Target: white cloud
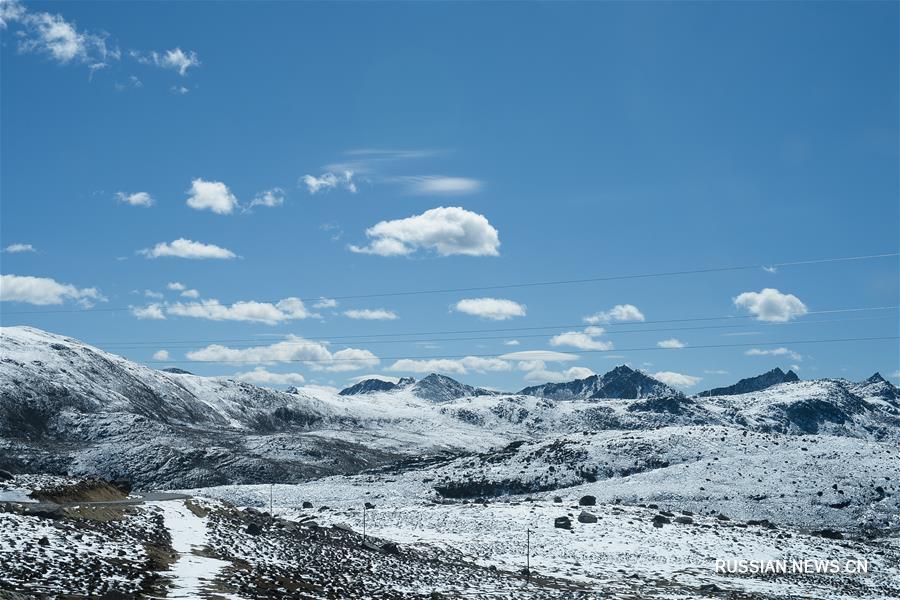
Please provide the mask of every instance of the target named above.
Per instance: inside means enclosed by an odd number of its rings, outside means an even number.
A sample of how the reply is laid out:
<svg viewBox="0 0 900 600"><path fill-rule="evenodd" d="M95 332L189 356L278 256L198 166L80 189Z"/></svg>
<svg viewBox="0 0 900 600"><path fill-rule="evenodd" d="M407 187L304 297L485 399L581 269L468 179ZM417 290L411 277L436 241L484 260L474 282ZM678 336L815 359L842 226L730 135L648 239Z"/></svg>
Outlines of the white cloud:
<svg viewBox="0 0 900 600"><path fill-rule="evenodd" d="M255 206L274 207L283 205L285 194L283 189L276 187L257 193L256 195L250 204L250 208Z"/></svg>
<svg viewBox="0 0 900 600"><path fill-rule="evenodd" d="M585 322L592 324L617 322L628 321L637 321L641 322L645 320L645 315L635 306L628 303L623 305L617 305L607 311L602 311L584 318Z"/></svg>
<svg viewBox="0 0 900 600"><path fill-rule="evenodd" d="M79 30L74 24L67 21L60 15L43 12L29 12L21 2L3 2L0 14L5 27L14 22L21 26L17 33L19 52L41 54L62 65L75 63L88 65L92 72L105 67L108 60L115 60L119 58L119 51L107 48L105 35L91 33Z"/></svg>
<svg viewBox="0 0 900 600"><path fill-rule="evenodd" d="M718 369L720 370L704 370L704 373L707 374L722 375L726 375L730 373L728 372L730 371Z"/></svg>
<svg viewBox="0 0 900 600"><path fill-rule="evenodd" d="M379 358L368 350L351 348L343 349L333 353L324 344L289 334L285 340L271 345L237 349L219 345L211 345L199 350L188 352L187 357L194 361L207 361L237 363L257 363L266 364L282 362L302 362L315 370L340 372L375 367L379 362Z"/></svg>
<svg viewBox="0 0 900 600"><path fill-rule="evenodd" d="M802 355L785 347L778 347L780 348L766 349L753 348L745 352L745 355L750 356L787 356L796 361L802 361Z"/></svg>
<svg viewBox="0 0 900 600"><path fill-rule="evenodd" d="M122 203L126 203L133 206L150 207L155 204L155 200L146 192L137 192L133 193L117 192L116 195L117 200Z"/></svg>
<svg viewBox="0 0 900 600"><path fill-rule="evenodd" d="M499 358L505 360L534 361L559 362L567 362L576 360L580 357L575 354L543 350L532 350L528 351L519 351L501 355Z"/></svg>
<svg viewBox="0 0 900 600"><path fill-rule="evenodd" d="M301 180L306 186L310 194L315 194L321 191L325 191L336 188L340 186L353 193L357 193L357 188L353 180L354 171L346 170L340 175L330 172L325 172L319 177L307 174Z"/></svg>
<svg viewBox="0 0 900 600"><path fill-rule="evenodd" d="M170 243L160 242L152 248L139 250L138 253L148 258L171 257L176 257L190 259L233 259L236 255L229 250L212 244L206 244L182 238L180 238Z"/></svg>
<svg viewBox="0 0 900 600"><path fill-rule="evenodd" d="M392 178L395 180L405 182L413 193L429 195L448 195L469 194L477 192L481 189L483 182L476 179L460 177L452 177L432 175L425 176L415 176Z"/></svg>
<svg viewBox="0 0 900 600"><path fill-rule="evenodd" d="M195 289L189 289L182 291L180 295L183 297L192 298L198 298L200 295L199 291Z"/></svg>
<svg viewBox="0 0 900 600"><path fill-rule="evenodd" d="M593 370L585 367L571 367L563 371L556 371L548 370L543 361L533 361L533 363L523 364L519 367L526 367L527 372L524 376L525 380L531 382L548 382L557 383L581 379L594 375Z"/></svg>
<svg viewBox="0 0 900 600"><path fill-rule="evenodd" d="M159 303L152 303L143 307L139 307L133 306L129 308L132 315L139 319L143 319L162 320L166 318L162 307Z"/></svg>
<svg viewBox="0 0 900 600"><path fill-rule="evenodd" d="M791 294L785 294L776 289L766 288L758 292L743 292L733 299L735 306L746 309L760 321L785 322L808 313L807 307L799 298Z"/></svg>
<svg viewBox="0 0 900 600"><path fill-rule="evenodd" d="M154 51L147 53L143 53L136 51L131 51L130 56L142 64L153 65L162 68L177 70L181 76L185 76L189 68L193 67L197 67L201 64L196 51L190 51L186 52L177 47L162 53Z"/></svg>
<svg viewBox="0 0 900 600"><path fill-rule="evenodd" d="M208 181L198 178L193 180L189 191L190 196L185 203L190 207L197 210L210 210L217 214L231 214L238 205L238 200L224 182Z"/></svg>
<svg viewBox="0 0 900 600"><path fill-rule="evenodd" d="M488 298L473 298L460 300L454 307L456 311L483 318L493 320L506 320L515 317L522 317L526 316L526 306L512 300L496 298Z"/></svg>
<svg viewBox="0 0 900 600"><path fill-rule="evenodd" d="M185 95L189 93L190 89L183 85L179 85L177 86L171 86L170 91L175 94L181 95Z"/></svg>
<svg viewBox="0 0 900 600"><path fill-rule="evenodd" d="M652 374L652 377L672 387L687 388L693 387L703 379L700 377L692 376L675 372L667 371L660 371Z"/></svg>
<svg viewBox="0 0 900 600"><path fill-rule="evenodd" d="M166 361L170 360L170 355L168 351L164 349L155 352L152 356L152 358L157 361Z"/></svg>
<svg viewBox="0 0 900 600"><path fill-rule="evenodd" d="M520 344L519 340L513 339L512 340L508 340L504 342L504 345L509 346L516 346L520 345Z"/></svg>
<svg viewBox="0 0 900 600"><path fill-rule="evenodd" d="M36 249L30 244L15 243L13 244L7 245L3 251L7 253L15 253L36 252Z"/></svg>
<svg viewBox="0 0 900 600"><path fill-rule="evenodd" d="M657 346L660 348L671 349L683 348L687 345L685 343L675 338L668 339L657 342Z"/></svg>
<svg viewBox="0 0 900 600"><path fill-rule="evenodd" d="M170 290L175 291L182 291L187 289L187 286L179 282L169 282L166 287Z"/></svg>
<svg viewBox="0 0 900 600"><path fill-rule="evenodd" d="M614 346L612 342L594 339L603 334L605 330L599 327L588 327L582 332L570 331L553 336L550 340L550 345L555 346L568 346L584 350L588 350L605 351L612 350Z"/></svg>
<svg viewBox="0 0 900 600"><path fill-rule="evenodd" d="M178 302L166 306L167 315L207 319L215 321L232 321L259 322L271 325L291 320L304 319L317 316L307 310L301 300L292 297L284 299L274 304L266 302L248 301L240 301L229 305L221 304L218 300L214 299L185 303Z"/></svg>
<svg viewBox="0 0 900 600"><path fill-rule="evenodd" d="M398 319L398 315L392 311L381 309L355 309L351 310L348 310L343 313L347 318L362 320L394 320Z"/></svg>
<svg viewBox="0 0 900 600"><path fill-rule="evenodd" d="M468 356L460 359L429 359L425 360L405 359L398 360L387 369L391 371L426 373L436 372L441 373L450 373L464 375L471 371L480 373L508 371L513 368L507 361L496 358L488 358L472 356Z"/></svg>
<svg viewBox="0 0 900 600"><path fill-rule="evenodd" d="M321 297L313 306L320 309L327 308L333 308L339 305L337 301L329 298Z"/></svg>
<svg viewBox="0 0 900 600"><path fill-rule="evenodd" d="M0 301L8 301L21 302L38 305L60 304L67 300L74 300L87 307L92 306L93 301L105 302L106 298L95 288L78 288L72 285L60 283L51 278L13 275L0 275Z"/></svg>
<svg viewBox="0 0 900 600"><path fill-rule="evenodd" d="M420 249L435 251L440 256L457 255L480 256L497 256L500 243L498 232L484 216L458 207L438 207L426 211L420 215L389 221L383 221L366 230L366 235L372 240L368 246L349 246L352 252L390 256L409 255Z"/></svg>
<svg viewBox="0 0 900 600"><path fill-rule="evenodd" d="M144 290L143 295L148 298L161 299L164 297L164 294L151 290Z"/></svg>
<svg viewBox="0 0 900 600"><path fill-rule="evenodd" d="M250 371L240 373L236 373L230 378L251 383L265 385L297 385L305 383L305 377L299 373L277 373L268 371L265 367L259 366Z"/></svg>
<svg viewBox="0 0 900 600"><path fill-rule="evenodd" d="M890 374L891 378L900 379L900 370L897 370Z"/></svg>

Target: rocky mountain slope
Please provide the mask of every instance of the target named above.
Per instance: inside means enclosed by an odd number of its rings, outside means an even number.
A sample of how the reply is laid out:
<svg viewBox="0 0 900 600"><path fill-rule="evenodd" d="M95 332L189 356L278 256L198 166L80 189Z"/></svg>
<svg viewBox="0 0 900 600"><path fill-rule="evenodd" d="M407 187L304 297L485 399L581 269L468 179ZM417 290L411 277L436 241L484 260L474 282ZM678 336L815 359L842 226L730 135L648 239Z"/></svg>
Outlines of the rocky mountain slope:
<svg viewBox="0 0 900 600"><path fill-rule="evenodd" d="M644 431L667 427L722 426L757 432L796 435L819 434L896 442L900 437L900 403L896 387L877 375L858 383L835 379L788 382L750 393L689 398L640 372L621 366L606 374L564 384L548 384L527 389L533 393L503 394L470 386L435 373L419 381L407 380L386 390L373 389L371 382L339 393L312 387L280 392L232 380L150 369L71 339L21 326L0 331L0 468L18 472L97 474L110 478L126 477L145 487L190 487L234 482L295 481L337 473L352 473L414 458L486 451L517 441L536 443L584 431Z"/></svg>
<svg viewBox="0 0 900 600"><path fill-rule="evenodd" d="M698 396L717 396L742 394L751 392L760 391L781 383L794 382L799 381L799 377L794 372L790 370L786 373L779 368L777 368L757 376L739 380L737 383L730 386L716 388L699 393Z"/></svg>
<svg viewBox="0 0 900 600"><path fill-rule="evenodd" d="M679 397L684 395L668 385L626 365L621 365L603 375L593 375L586 378L563 383L549 383L524 388L518 393L557 400L613 398L636 399L670 397Z"/></svg>

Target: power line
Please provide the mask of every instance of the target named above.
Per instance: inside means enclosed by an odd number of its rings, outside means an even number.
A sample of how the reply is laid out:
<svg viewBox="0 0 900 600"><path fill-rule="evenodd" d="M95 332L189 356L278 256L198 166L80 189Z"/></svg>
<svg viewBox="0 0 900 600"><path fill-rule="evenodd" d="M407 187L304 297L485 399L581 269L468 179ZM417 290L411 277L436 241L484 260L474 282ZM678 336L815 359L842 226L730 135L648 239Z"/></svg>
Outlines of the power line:
<svg viewBox="0 0 900 600"><path fill-rule="evenodd" d="M867 255L787 261L765 264L752 264L634 274L594 277L588 278L493 285L386 292L346 295L329 295L325 294L313 297L298 298L304 302L315 302L324 297L336 300L365 299L437 294L526 288L546 286L567 285L665 277L763 269L866 260L900 256L899 252ZM129 311L132 307L116 307L55 309L36 311L14 311L4 313L8 315L75 313L96 312L94 313ZM276 303L282 299L259 302Z"/></svg>
<svg viewBox="0 0 900 600"><path fill-rule="evenodd" d="M459 330L404 332L373 334L363 334L343 336L326 336L328 341L341 340L355 340L360 339L405 336L440 335L459 335L483 333L507 333L523 331L555 330L585 327L585 323L501 328L487 328ZM134 342L91 342L96 346L146 345L150 346L182 344L239 343L260 343L264 340L258 338L221 338L215 339L165 340ZM675 319L665 319L638 321L634 320L617 322L612 326L633 325L644 325L712 321L721 320L754 320L758 318L753 315L724 315L712 317L694 317ZM804 316L878 311L899 309L900 306L861 307L808 311ZM607 329L606 334L646 331L665 331L665 329L652 330L648 329L623 330ZM760 323L760 325L771 326L785 325L787 323ZM793 323L809 323L826 321L798 321ZM518 337L526 337L521 334L512 334ZM729 327L740 327L744 325L728 326ZM408 340L412 342L420 340Z"/></svg>
<svg viewBox="0 0 900 600"><path fill-rule="evenodd" d="M485 336L442 338L408 339L391 340L387 339L368 340L364 339L340 342L342 344L351 344L362 345L441 342L472 341L482 341L508 339L509 335ZM711 325L671 328L659 328L616 330L606 330L602 335L606 336L623 334L671 332L744 328L746 324L739 325ZM213 343L206 341L191 341L183 340L176 342L125 342L105 344L91 344L96 346L111 347L119 349L143 349L164 346L171 348L187 348L201 344ZM780 323L761 323L765 327L777 327L797 325L810 325L877 320L881 320L897 317L880 316L842 319L826 319ZM262 340L245 339L218 343L229 343L230 348L250 348L258 346ZM554 337L555 333L542 333L538 334L516 334L515 337L532 339ZM311 340L299 341L282 340L277 342L280 346L302 345L309 344Z"/></svg>
<svg viewBox="0 0 900 600"><path fill-rule="evenodd" d="M747 347L837 343L898 340L900 336L799 340L768 342L701 345L690 345L679 348L642 347L605 350L577 350L581 354L617 354L623 352L702 349L717 349ZM204 364L256 364L279 363L307 363L366 362L366 358L301 359L226 360L153 360L145 362L166 364L179 363ZM430 360L453 359L472 357L477 358L495 358L505 360L529 360L524 356L513 356L522 351L515 351L510 353L500 354L469 354L447 355L373 357L379 360ZM548 360L539 358L535 360Z"/></svg>

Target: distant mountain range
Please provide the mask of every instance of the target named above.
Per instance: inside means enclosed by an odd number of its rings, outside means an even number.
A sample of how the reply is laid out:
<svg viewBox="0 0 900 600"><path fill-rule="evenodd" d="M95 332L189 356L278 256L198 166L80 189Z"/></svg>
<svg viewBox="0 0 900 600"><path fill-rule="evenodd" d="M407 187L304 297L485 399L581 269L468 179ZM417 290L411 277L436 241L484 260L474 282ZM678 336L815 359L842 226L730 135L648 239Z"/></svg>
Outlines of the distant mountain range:
<svg viewBox="0 0 900 600"><path fill-rule="evenodd" d="M395 462L448 453L488 452L518 440L547 440L584 431L621 430L646 431L675 426L720 426L790 435L826 435L900 442L900 396L896 387L877 374L861 382L832 379L800 381L794 373L775 370L730 386L690 397L637 370L622 365L609 372L566 383L548 383L509 394L471 386L434 372L419 381L409 378L394 382L366 379L340 392L314 387L294 388L281 392L225 378L195 376L179 369L154 370L70 338L27 327L0 327L0 468L16 472L97 473L110 478L127 477L142 485L161 487L195 487L235 482L296 481L331 473L353 473Z"/></svg>
<svg viewBox="0 0 900 600"><path fill-rule="evenodd" d="M786 374L779 367L757 376L739 380L737 383L730 386L711 389L697 394L702 397L709 396L734 395L763 390L781 383L794 382L801 380L791 369Z"/></svg>

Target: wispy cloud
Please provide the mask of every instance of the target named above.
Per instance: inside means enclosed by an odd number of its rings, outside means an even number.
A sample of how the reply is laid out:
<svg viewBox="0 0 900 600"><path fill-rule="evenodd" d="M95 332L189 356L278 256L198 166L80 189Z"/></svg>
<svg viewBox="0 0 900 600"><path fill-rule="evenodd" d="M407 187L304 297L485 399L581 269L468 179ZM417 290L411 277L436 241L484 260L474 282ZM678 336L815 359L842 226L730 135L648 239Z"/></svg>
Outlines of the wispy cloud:
<svg viewBox="0 0 900 600"><path fill-rule="evenodd" d="M194 361L214 361L219 362L272 364L282 362L302 362L313 370L339 372L373 368L380 362L376 355L366 349L348 348L331 353L326 344L289 334L284 340L270 345L245 348L232 348L220 345L211 345L201 349L187 353L187 358Z"/></svg>
<svg viewBox="0 0 900 600"><path fill-rule="evenodd" d="M694 376L668 371L660 371L652 374L652 377L670 386L681 388L689 388L694 386L703 379L700 377Z"/></svg>
<svg viewBox="0 0 900 600"><path fill-rule="evenodd" d="M657 343L657 347L665 349L675 349L684 348L687 344L676 338L669 338L671 339L662 340Z"/></svg>
<svg viewBox="0 0 900 600"><path fill-rule="evenodd" d="M794 351L784 347L779 347L772 349L765 349L753 348L746 351L744 355L751 356L787 356L796 361L802 361L802 355Z"/></svg>
<svg viewBox="0 0 900 600"><path fill-rule="evenodd" d="M133 193L117 192L116 195L118 202L128 204L132 206L146 207L150 207L154 205L155 201L149 193L145 192L137 192Z"/></svg>
<svg viewBox="0 0 900 600"><path fill-rule="evenodd" d="M36 250L32 244L19 243L15 243L7 246L3 249L3 252L8 253L27 253L36 252Z"/></svg>
<svg viewBox="0 0 900 600"><path fill-rule="evenodd" d="M130 51L129 55L139 63L177 71L182 76L186 76L188 69L197 67L201 64L198 56L195 51L184 51L179 47L161 52L154 51L146 52L142 52L134 50Z"/></svg>
<svg viewBox="0 0 900 600"><path fill-rule="evenodd" d="M351 319L362 320L395 320L399 318L395 312L383 309L354 309L345 311L344 311L343 315Z"/></svg>

